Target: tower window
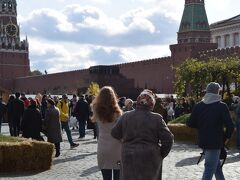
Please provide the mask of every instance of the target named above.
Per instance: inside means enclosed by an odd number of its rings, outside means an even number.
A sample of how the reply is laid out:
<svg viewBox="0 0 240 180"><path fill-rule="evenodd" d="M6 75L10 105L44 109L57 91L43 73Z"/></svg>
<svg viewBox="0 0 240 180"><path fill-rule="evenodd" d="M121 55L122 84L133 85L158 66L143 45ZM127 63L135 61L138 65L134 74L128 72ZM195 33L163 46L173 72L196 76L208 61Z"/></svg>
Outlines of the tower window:
<svg viewBox="0 0 240 180"><path fill-rule="evenodd" d="M5 1L2 5L2 10L5 11L7 6L7 3Z"/></svg>
<svg viewBox="0 0 240 180"><path fill-rule="evenodd" d="M12 10L12 4L9 0L8 5L9 10Z"/></svg>

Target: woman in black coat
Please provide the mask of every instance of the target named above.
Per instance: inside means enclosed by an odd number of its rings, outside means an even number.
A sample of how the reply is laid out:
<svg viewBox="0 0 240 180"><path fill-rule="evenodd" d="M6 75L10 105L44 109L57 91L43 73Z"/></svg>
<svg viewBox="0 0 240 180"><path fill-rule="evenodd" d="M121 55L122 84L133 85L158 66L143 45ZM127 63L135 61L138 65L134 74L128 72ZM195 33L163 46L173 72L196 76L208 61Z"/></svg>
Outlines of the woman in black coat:
<svg viewBox="0 0 240 180"><path fill-rule="evenodd" d="M36 101L32 99L31 98L29 107L24 111L22 123L21 125L23 134L21 135L25 138L31 138L37 140L43 140L40 134L40 133L42 129L42 120L41 113L39 109L37 109Z"/></svg>

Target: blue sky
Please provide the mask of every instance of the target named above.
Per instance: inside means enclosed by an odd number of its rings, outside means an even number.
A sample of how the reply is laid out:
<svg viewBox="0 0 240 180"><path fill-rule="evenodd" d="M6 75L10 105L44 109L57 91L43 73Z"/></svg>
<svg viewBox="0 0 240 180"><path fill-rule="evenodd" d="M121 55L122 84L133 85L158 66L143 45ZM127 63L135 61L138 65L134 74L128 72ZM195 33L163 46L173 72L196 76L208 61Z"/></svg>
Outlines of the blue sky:
<svg viewBox="0 0 240 180"><path fill-rule="evenodd" d="M21 26L21 34L23 38L27 34L30 45L30 62L32 70L37 69L42 71L46 70L51 73L87 68L94 65L103 64L111 64L127 62L166 56L170 55L169 46L167 45L176 43L176 35L184 6L184 0L43 0L39 1L33 0L18 0L18 21ZM239 0L205 0L209 23L211 23L240 14L239 8L240 4Z"/></svg>

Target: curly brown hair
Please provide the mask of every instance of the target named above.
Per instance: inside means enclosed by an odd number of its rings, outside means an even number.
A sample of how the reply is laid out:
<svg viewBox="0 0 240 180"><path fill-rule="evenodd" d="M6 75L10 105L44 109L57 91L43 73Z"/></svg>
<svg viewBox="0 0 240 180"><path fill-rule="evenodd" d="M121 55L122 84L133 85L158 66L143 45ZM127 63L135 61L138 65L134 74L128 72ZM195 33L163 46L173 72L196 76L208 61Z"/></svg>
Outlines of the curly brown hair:
<svg viewBox="0 0 240 180"><path fill-rule="evenodd" d="M93 120L98 120L104 123L109 123L115 121L115 117L116 115L119 116L122 114L122 111L118 104L117 96L115 92L111 86L104 86L100 91L98 95L94 100L92 104L93 110Z"/></svg>

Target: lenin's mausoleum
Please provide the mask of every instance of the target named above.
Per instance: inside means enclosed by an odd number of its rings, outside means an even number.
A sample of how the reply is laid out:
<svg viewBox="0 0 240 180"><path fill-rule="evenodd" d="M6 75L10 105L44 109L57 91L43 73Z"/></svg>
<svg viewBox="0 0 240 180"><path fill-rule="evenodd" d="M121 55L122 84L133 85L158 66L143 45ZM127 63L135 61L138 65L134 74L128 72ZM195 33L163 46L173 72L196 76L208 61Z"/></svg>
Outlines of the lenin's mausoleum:
<svg viewBox="0 0 240 180"><path fill-rule="evenodd" d="M188 58L193 58L206 59L210 57L223 57L240 55L240 50L239 46L222 49L218 49L218 43L211 43L220 40L212 41L211 33L205 9L204 0L185 0L185 6L181 22L177 36L177 44L170 45L171 57L165 57L140 61L136 62L106 66L96 66L81 70L37 76L30 76L28 39L20 40L20 30L17 21L17 8L16 0L0 0L0 89L5 89L11 92L18 91L24 92L28 94L45 93L57 94L68 93L76 93L77 89L83 90L87 88L91 82L97 82L100 86L107 85L111 85L117 90L118 94L132 97L139 93L143 88L153 89L156 93L167 94L174 92L174 72L171 68L180 64ZM233 17L230 21L234 21Z"/></svg>

